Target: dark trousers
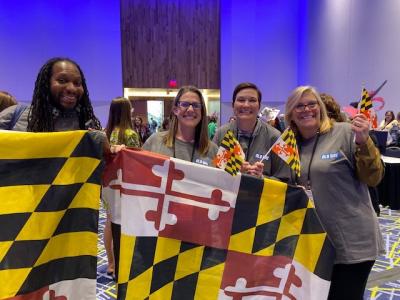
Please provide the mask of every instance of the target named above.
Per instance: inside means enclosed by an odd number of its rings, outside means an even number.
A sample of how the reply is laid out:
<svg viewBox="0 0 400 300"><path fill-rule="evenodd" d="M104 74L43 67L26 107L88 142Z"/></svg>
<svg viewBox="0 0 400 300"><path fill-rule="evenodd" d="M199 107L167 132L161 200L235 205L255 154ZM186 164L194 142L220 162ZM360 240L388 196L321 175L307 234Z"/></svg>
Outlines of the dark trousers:
<svg viewBox="0 0 400 300"><path fill-rule="evenodd" d="M362 300L364 293L369 274L375 261L368 261L354 264L335 264L333 270L330 290L329 293L328 300L344 300L348 299L355 300Z"/></svg>

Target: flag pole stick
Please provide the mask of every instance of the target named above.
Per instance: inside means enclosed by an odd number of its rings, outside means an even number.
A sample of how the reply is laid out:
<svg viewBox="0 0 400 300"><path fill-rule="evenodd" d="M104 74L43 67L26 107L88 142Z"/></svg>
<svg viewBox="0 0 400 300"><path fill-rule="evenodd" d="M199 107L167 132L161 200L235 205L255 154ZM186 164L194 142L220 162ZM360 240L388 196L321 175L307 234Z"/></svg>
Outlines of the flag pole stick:
<svg viewBox="0 0 400 300"><path fill-rule="evenodd" d="M269 158L269 154L276 143L276 141L270 148L264 156L263 154L263 156L260 160L259 162L262 162L264 160L268 160Z"/></svg>

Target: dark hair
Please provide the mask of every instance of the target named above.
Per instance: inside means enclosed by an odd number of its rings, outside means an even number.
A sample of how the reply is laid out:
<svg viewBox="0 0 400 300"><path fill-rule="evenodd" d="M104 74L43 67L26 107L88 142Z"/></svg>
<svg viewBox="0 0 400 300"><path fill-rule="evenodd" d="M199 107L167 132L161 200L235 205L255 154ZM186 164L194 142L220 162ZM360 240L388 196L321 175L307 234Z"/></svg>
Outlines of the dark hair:
<svg viewBox="0 0 400 300"><path fill-rule="evenodd" d="M132 129L131 112L132 105L128 99L121 97L117 97L112 100L109 111L109 116L106 128L106 133L108 140L110 140L111 134L114 129L117 128L119 129L118 136L118 144L127 144L125 132L128 129Z"/></svg>
<svg viewBox="0 0 400 300"><path fill-rule="evenodd" d="M395 118L394 112L392 111L387 111L385 112L385 116L386 118L386 114L389 113L391 115L391 119L388 121L390 122L394 120Z"/></svg>
<svg viewBox="0 0 400 300"><path fill-rule="evenodd" d="M9 93L4 91L0 91L0 112L7 108L8 107L12 106L17 104L17 102L15 98L10 94Z"/></svg>
<svg viewBox="0 0 400 300"><path fill-rule="evenodd" d="M344 122L345 120L340 110L340 106L339 105L331 95L324 93L320 93L320 97L322 101L325 105L327 112L329 118L337 122Z"/></svg>
<svg viewBox="0 0 400 300"><path fill-rule="evenodd" d="M170 122L169 118L165 118L163 121L161 127L163 131L168 130L169 126L169 122Z"/></svg>
<svg viewBox="0 0 400 300"><path fill-rule="evenodd" d="M80 99L78 101L77 107L80 129L86 129L85 123L91 120L93 129L101 130L101 124L94 114L89 95L84 75L78 64L69 58L63 58L57 57L49 60L42 66L37 76L30 109L28 117L28 131L39 132L50 132L54 131L54 120L52 116L54 106L52 105L51 100L50 80L52 75L54 64L65 61L74 64L77 68L79 70L82 81L82 85L84 92Z"/></svg>
<svg viewBox="0 0 400 300"><path fill-rule="evenodd" d="M243 82L245 83L241 83L236 86L233 93L232 104L235 102L237 94L242 90L248 88L256 90L258 96L258 100L259 104L261 104L262 96L262 94L258 87L254 84L249 82Z"/></svg>
<svg viewBox="0 0 400 300"><path fill-rule="evenodd" d="M217 123L217 116L213 115L211 116L209 116L209 123L212 122Z"/></svg>
<svg viewBox="0 0 400 300"><path fill-rule="evenodd" d="M207 115L205 103L203 96L199 89L193 86L183 86L178 92L173 102L170 116L170 120L168 132L165 137L164 143L168 147L173 147L173 144L177 130L178 126L178 121L177 117L173 112L175 107L177 107L180 99L185 93L192 92L198 95L201 103L201 120L195 129L195 140L196 146L200 154L203 155L207 153L209 148L208 127Z"/></svg>

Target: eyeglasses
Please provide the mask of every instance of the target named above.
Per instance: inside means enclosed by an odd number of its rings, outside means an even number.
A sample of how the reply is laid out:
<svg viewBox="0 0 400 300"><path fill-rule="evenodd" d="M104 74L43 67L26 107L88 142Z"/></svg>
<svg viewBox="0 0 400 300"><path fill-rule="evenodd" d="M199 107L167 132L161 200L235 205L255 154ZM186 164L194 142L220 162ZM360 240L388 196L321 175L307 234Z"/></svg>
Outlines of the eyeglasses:
<svg viewBox="0 0 400 300"><path fill-rule="evenodd" d="M202 104L199 102L193 102L183 101L179 101L178 100L177 105L182 108L187 109L188 109L191 105L193 109L200 109L202 108Z"/></svg>
<svg viewBox="0 0 400 300"><path fill-rule="evenodd" d="M306 109L307 108L311 109L309 110L316 109L319 104L317 103L319 102L311 102L307 104L299 104L294 107L294 111L300 113L300 112L304 112Z"/></svg>

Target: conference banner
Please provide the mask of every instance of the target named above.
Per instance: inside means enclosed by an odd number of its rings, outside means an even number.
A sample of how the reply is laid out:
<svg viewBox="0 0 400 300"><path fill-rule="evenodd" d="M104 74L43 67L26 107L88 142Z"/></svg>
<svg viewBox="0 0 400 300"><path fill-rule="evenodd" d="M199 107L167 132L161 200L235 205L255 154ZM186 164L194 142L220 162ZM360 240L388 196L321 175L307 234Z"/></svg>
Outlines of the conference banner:
<svg viewBox="0 0 400 300"><path fill-rule="evenodd" d="M93 139L92 134L85 131L77 131L50 133L29 133L1 131L0 138L0 299L24 300L49 299L67 300L72 299L96 300L97 231L102 166L101 161L101 145Z"/></svg>

